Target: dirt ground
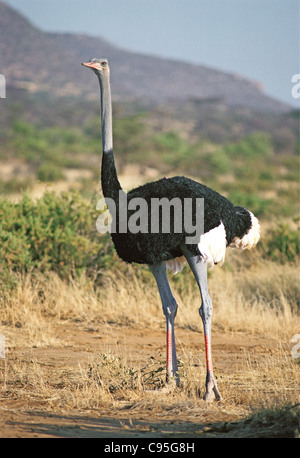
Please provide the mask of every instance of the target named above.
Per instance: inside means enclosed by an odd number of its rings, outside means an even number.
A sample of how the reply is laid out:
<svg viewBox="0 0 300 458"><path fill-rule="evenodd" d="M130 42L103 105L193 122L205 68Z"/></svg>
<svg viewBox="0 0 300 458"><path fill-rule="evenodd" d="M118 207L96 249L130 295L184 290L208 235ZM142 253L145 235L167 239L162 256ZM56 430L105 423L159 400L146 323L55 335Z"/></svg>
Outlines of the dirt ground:
<svg viewBox="0 0 300 458"><path fill-rule="evenodd" d="M56 327L57 337L62 337L69 343L61 347L35 348L20 347L7 350L5 359L0 360L2 388L0 392L0 437L21 438L65 437L133 438L169 438L228 437L235 436L235 426L239 425L249 406L239 410L229 404L209 404L199 399L196 406L191 406L192 401L185 406L184 402L168 410L167 403L165 410L152 408L142 398L128 402L124 401L103 409L72 409L68 408L52 409L47 408L49 403L37 398L33 389L31 396L25 398L16 391L5 375L10 360L19 362L33 360L41 366L53 384L59 383L63 374L80 364L84 367L91 358L110 349L124 351L131 364L142 366L159 354L164 354L164 344L165 338L163 330L150 330L114 324L100 324L95 327L82 323L63 322ZM213 334L213 354L217 375L222 378L222 373L230 377L238 373L245 364L245 359L255 361L268 355L276 354L278 347L276 340L259 338L254 336L247 337L243 334L227 335L217 330ZM178 353L188 352L195 357L195 365L204 358L204 347L201 333L188 329L177 329ZM153 398L159 399L162 394L158 391L153 391ZM204 380L200 380L199 373L199 385L204 385Z"/></svg>

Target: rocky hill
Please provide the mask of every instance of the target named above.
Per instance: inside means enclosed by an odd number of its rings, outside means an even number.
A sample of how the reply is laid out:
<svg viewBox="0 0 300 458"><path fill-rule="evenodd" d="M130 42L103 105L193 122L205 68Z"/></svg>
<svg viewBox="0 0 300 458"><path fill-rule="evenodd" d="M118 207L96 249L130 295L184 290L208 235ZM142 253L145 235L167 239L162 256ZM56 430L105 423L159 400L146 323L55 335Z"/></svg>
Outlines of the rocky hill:
<svg viewBox="0 0 300 458"><path fill-rule="evenodd" d="M112 70L112 86L114 97L119 100L138 98L151 103L164 102L165 100L210 99L220 100L227 105L245 107L260 111L278 113L288 111L289 107L265 95L260 84L237 75L219 71L202 66L130 52L114 46L102 38L76 34L47 33L33 26L26 18L0 0L0 71L5 77L8 85L20 88L25 88L32 92L48 92L56 96L69 95L94 97L98 87L97 81L80 65L81 61L87 60L92 57L108 57Z"/></svg>

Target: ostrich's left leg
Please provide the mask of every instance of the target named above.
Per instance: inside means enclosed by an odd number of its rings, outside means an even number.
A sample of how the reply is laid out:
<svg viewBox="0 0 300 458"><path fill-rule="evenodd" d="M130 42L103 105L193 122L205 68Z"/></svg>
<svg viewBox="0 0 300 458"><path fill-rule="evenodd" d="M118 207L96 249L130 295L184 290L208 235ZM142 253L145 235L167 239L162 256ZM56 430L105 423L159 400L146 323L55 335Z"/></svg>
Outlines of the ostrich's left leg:
<svg viewBox="0 0 300 458"><path fill-rule="evenodd" d="M206 262L203 262L199 256L194 256L188 251L186 247L183 247L183 251L186 258L194 275L200 290L202 302L199 312L203 323L206 355L206 365L207 369L206 384L206 392L204 398L205 400L209 401L213 399L220 400L222 399L217 386L217 383L214 377L212 363L211 340L211 332L212 302L208 292L207 277L207 266Z"/></svg>
<svg viewBox="0 0 300 458"><path fill-rule="evenodd" d="M161 298L164 314L166 318L167 344L167 361L166 363L167 375L166 379L167 383L175 380L177 385L179 384L178 368L175 341L174 323L177 310L177 303L172 293L167 276L165 263L160 263L162 264L150 265L149 267L155 277Z"/></svg>

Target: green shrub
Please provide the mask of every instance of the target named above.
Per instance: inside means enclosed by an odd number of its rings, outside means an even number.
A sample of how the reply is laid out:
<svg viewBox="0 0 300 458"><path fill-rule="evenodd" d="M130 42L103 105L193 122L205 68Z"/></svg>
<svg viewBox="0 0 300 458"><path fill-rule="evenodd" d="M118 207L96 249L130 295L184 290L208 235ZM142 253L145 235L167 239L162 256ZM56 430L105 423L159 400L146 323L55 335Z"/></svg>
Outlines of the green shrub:
<svg viewBox="0 0 300 458"><path fill-rule="evenodd" d="M221 148L211 153L206 155L206 161L211 170L211 173L216 174L222 174L226 173L230 171L232 167L232 162L228 157L226 153L223 148L222 150Z"/></svg>
<svg viewBox="0 0 300 458"><path fill-rule="evenodd" d="M170 131L163 134L158 134L155 138L156 145L155 146L160 153L161 160L166 164L172 167L182 166L186 160L190 160L190 155L192 154L192 150L191 145L176 132L174 131Z"/></svg>
<svg viewBox="0 0 300 458"><path fill-rule="evenodd" d="M49 127L42 127L35 124L29 123L23 120L19 120L13 123L6 135L6 148L13 151L16 156L24 158L30 163L40 164L43 160L54 163L57 165L65 165L66 159L66 153L77 154L87 150L93 153L99 150L99 138L96 142L94 138L82 134L81 128L66 128L61 126Z"/></svg>
<svg viewBox="0 0 300 458"><path fill-rule="evenodd" d="M268 157L271 155L273 148L272 142L270 137L266 132L254 132L248 136L243 138L240 142L234 144L230 144L226 146L226 152L232 157L240 156L246 158L257 160L259 158Z"/></svg>
<svg viewBox="0 0 300 458"><path fill-rule="evenodd" d="M19 272L25 272L37 269L42 272L55 271L62 277L67 278L71 275L79 274L83 270L93 276L114 262L114 251L108 234L100 235L96 229L96 220L99 214L94 204L86 202L77 192L68 192L58 196L53 192L47 192L36 203L26 194L19 203L15 203L4 199L0 200L0 264L2 271Z"/></svg>
<svg viewBox="0 0 300 458"><path fill-rule="evenodd" d="M39 167L37 171L37 178L42 181L45 182L50 182L59 180L64 179L64 175L61 167L51 162L43 162Z"/></svg>
<svg viewBox="0 0 300 458"><path fill-rule="evenodd" d="M264 256L274 261L282 263L289 262L296 262L299 258L300 245L299 242L299 230L294 230L290 228L288 224L284 223L280 223L274 230L272 230L268 238L261 244L264 254Z"/></svg>
<svg viewBox="0 0 300 458"><path fill-rule="evenodd" d="M230 192L228 197L231 202L235 205L243 206L248 209L258 217L264 215L268 210L271 204L270 200L265 199L254 193L248 193L243 191L235 190Z"/></svg>
<svg viewBox="0 0 300 458"><path fill-rule="evenodd" d="M0 178L0 194L5 194L16 193L31 189L34 183L33 179L30 177L22 179L16 178L18 177L14 177L9 180L1 180Z"/></svg>

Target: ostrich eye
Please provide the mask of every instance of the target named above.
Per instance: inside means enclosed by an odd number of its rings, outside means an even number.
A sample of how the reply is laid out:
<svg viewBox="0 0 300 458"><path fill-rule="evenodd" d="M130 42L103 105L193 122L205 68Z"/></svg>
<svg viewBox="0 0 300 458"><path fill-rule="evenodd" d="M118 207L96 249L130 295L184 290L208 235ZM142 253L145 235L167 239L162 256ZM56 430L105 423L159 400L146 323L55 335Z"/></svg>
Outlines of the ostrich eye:
<svg viewBox="0 0 300 458"><path fill-rule="evenodd" d="M107 65L107 62L103 61L102 63L101 61L101 66L104 67L108 66Z"/></svg>

